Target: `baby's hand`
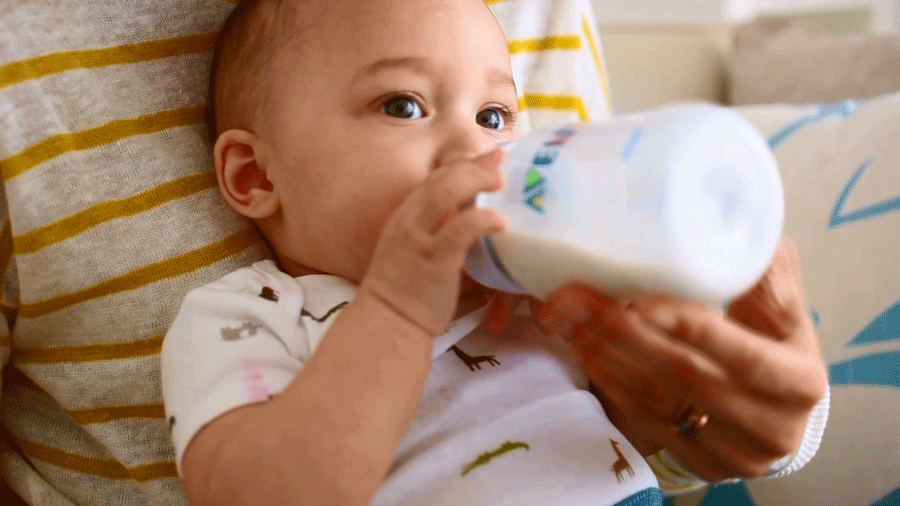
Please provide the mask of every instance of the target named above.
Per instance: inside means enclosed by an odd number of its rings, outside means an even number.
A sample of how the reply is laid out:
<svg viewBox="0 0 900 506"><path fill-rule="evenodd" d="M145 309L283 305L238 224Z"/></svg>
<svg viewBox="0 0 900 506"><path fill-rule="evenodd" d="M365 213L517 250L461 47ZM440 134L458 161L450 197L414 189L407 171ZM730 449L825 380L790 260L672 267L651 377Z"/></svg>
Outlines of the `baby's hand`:
<svg viewBox="0 0 900 506"><path fill-rule="evenodd" d="M503 178L499 168L504 152L498 148L474 160L459 161L438 168L420 185L413 190L388 220L382 231L367 271L360 283L360 293L369 292L409 321L423 328L433 335L442 333L453 316L459 295L461 273L469 248L476 239L485 234L502 231L506 225L505 218L495 210L467 205L480 192L497 190L503 186Z"/></svg>

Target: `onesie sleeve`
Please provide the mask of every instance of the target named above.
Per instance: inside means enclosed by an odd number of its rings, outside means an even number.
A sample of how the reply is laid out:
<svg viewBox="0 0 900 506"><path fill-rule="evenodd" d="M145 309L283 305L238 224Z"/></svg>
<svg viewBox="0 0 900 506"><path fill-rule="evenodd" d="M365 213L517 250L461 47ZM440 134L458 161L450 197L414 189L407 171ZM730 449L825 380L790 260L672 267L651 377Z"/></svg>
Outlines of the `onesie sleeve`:
<svg viewBox="0 0 900 506"><path fill-rule="evenodd" d="M204 425L225 412L243 405L267 400L279 392L292 380L311 354L311 336L299 320L304 298L303 290L289 275L248 268L235 272L219 281L189 292L164 340L161 355L162 385L166 416L175 450L178 470L181 475L181 461L189 441Z"/></svg>

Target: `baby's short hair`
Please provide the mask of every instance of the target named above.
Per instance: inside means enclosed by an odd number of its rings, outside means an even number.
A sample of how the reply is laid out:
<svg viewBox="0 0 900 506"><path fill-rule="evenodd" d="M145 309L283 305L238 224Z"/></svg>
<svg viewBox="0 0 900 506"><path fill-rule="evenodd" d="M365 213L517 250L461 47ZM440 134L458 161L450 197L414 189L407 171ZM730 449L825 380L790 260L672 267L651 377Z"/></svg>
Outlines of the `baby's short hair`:
<svg viewBox="0 0 900 506"><path fill-rule="evenodd" d="M297 15L298 11L298 0L241 0L227 19L216 39L211 67L206 119L209 134L213 143L219 134L231 128L249 129L258 110L267 108L271 99L270 92L273 79L277 77L274 65L285 49L298 39L300 28Z"/></svg>

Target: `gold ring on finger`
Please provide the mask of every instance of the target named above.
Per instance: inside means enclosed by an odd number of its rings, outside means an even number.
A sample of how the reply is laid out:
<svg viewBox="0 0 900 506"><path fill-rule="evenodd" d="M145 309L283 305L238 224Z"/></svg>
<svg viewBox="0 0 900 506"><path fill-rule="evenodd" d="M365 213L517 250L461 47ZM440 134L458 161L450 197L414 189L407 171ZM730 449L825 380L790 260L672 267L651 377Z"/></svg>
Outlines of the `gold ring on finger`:
<svg viewBox="0 0 900 506"><path fill-rule="evenodd" d="M690 438L699 432L709 422L709 415L701 409L697 408L693 405L689 405L671 424L671 428L677 432L682 436L686 438Z"/></svg>

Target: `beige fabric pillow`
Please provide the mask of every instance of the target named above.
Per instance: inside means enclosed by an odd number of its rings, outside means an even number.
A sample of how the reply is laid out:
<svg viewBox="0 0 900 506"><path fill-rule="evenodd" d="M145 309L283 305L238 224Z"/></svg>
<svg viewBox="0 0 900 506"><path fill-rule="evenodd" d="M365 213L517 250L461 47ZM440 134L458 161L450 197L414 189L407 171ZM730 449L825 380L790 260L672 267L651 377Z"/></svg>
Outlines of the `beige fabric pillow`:
<svg viewBox="0 0 900 506"><path fill-rule="evenodd" d="M249 223L229 210L218 195L202 119L210 54L217 29L234 6L234 0L94 0L83 2L48 0L0 0L0 171L3 181L0 203L0 301L13 327L0 326L0 365L6 365L2 396L3 425L11 434L14 448L0 447L0 474L30 505L184 505L161 399L158 356L163 336L186 291L268 255ZM517 0L492 3L509 37L527 126L582 117L607 118L605 70L588 0ZM548 79L530 77L538 73L548 74Z"/></svg>
<svg viewBox="0 0 900 506"><path fill-rule="evenodd" d="M871 97L900 89L900 33L886 34L832 35L808 22L779 18L764 18L752 23L737 27L735 33L735 44L728 68L729 103L736 105L754 104L835 101L847 98Z"/></svg>
<svg viewBox="0 0 900 506"><path fill-rule="evenodd" d="M860 505L883 506L900 504L900 305L900 142L900 92L868 100L804 105L768 105L739 108L769 140L781 169L785 192L785 232L794 238L799 250L804 285L829 371L831 390L830 416L818 454L801 471L780 479L764 479L716 487L679 498L676 506L779 506L804 505L835 506Z"/></svg>

